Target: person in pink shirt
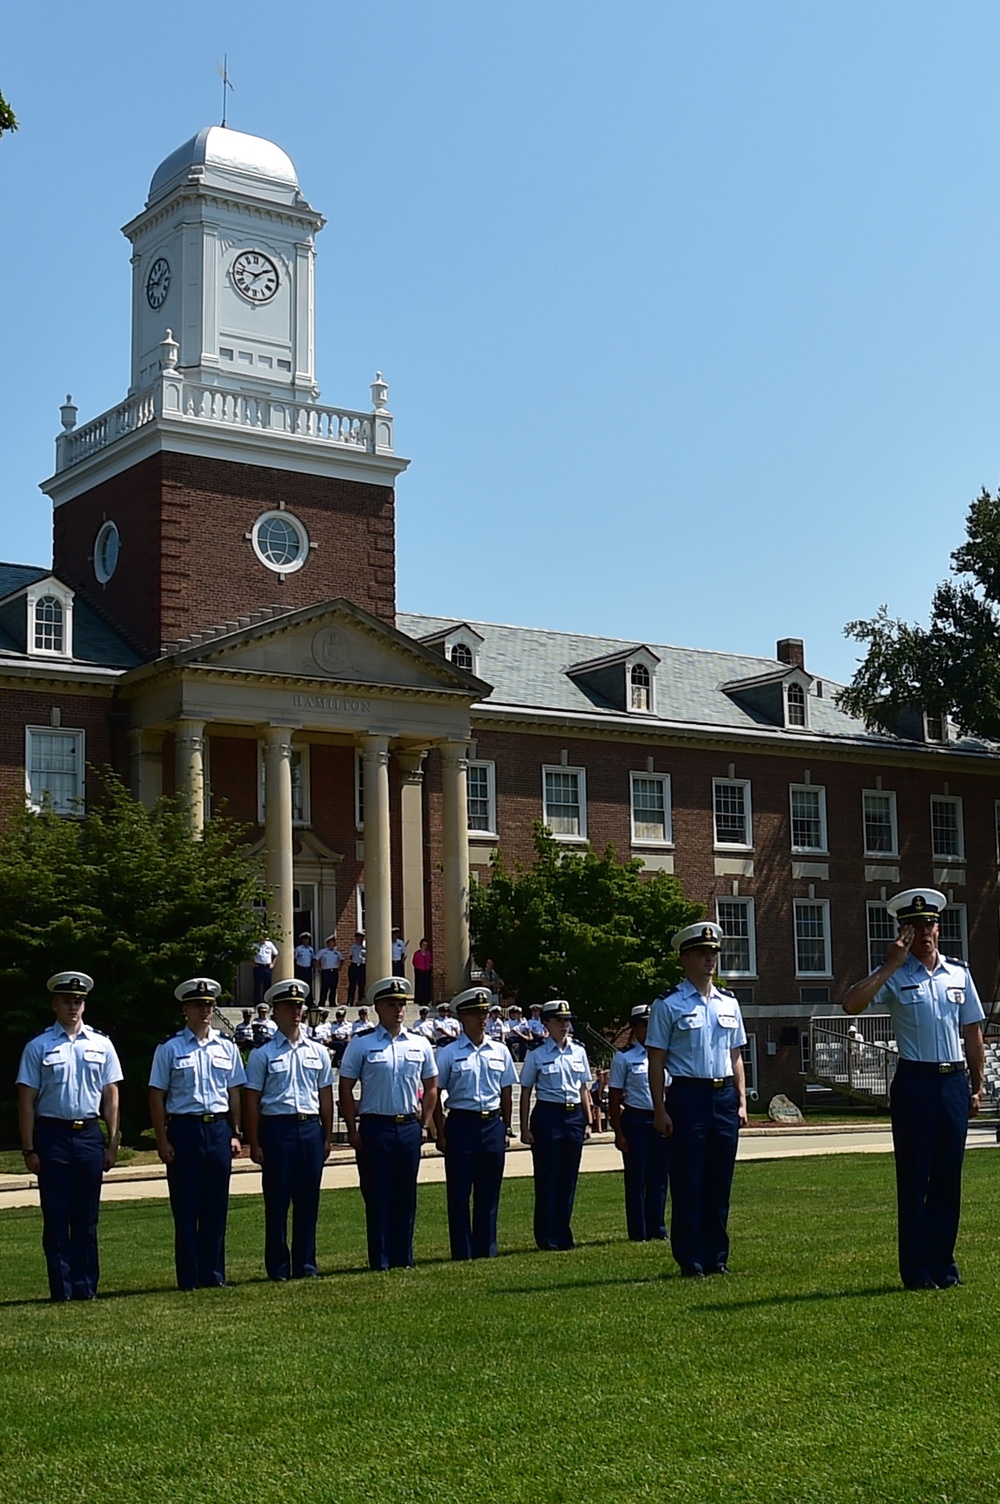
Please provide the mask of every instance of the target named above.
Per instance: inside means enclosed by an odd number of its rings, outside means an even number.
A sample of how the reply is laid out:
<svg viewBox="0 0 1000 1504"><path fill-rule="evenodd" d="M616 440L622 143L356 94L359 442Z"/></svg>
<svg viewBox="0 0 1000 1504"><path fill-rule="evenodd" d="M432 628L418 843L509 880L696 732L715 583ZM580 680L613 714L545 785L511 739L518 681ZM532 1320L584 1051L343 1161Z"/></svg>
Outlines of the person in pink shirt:
<svg viewBox="0 0 1000 1504"><path fill-rule="evenodd" d="M432 1004L433 980L432 976L433 958L429 942L426 938L421 938L417 951L413 954L412 963L414 970L415 994L414 1001L419 1006Z"/></svg>

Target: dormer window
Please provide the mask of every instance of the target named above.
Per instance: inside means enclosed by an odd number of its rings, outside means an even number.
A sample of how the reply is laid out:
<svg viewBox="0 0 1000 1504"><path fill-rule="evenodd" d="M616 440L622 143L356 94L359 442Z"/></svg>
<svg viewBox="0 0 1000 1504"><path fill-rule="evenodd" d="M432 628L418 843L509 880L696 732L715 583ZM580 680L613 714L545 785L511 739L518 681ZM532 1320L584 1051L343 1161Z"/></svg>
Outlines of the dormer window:
<svg viewBox="0 0 1000 1504"><path fill-rule="evenodd" d="M924 723L925 741L933 743L945 743L948 739L948 729L946 716L938 713L924 712Z"/></svg>
<svg viewBox="0 0 1000 1504"><path fill-rule="evenodd" d="M428 647L439 653L456 668L475 675L479 674L479 654L485 638L466 622L456 622L419 639Z"/></svg>
<svg viewBox="0 0 1000 1504"><path fill-rule="evenodd" d="M787 685L786 704L786 724L791 727L805 727L807 723L805 690L799 682L792 682Z"/></svg>
<svg viewBox="0 0 1000 1504"><path fill-rule="evenodd" d="M453 644L450 653L450 659L455 667L471 672L474 670L474 656L471 648L467 643L459 641Z"/></svg>
<svg viewBox="0 0 1000 1504"><path fill-rule="evenodd" d="M72 626L73 596L50 577L41 581L27 592L27 651L31 654L68 658L72 656L73 641Z"/></svg>
<svg viewBox="0 0 1000 1504"><path fill-rule="evenodd" d="M34 618L34 651L39 652L65 654L65 622L62 604L55 596L47 595L40 598L35 605Z"/></svg>
<svg viewBox="0 0 1000 1504"><path fill-rule="evenodd" d="M648 713L651 707L651 678L649 669L644 663L635 663L630 670L630 710Z"/></svg>

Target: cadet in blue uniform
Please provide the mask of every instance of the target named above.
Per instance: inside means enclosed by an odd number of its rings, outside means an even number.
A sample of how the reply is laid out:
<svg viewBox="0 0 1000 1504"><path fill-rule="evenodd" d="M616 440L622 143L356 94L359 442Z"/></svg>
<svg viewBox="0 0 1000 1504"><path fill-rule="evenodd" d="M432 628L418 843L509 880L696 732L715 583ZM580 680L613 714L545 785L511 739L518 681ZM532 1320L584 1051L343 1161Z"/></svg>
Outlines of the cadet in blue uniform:
<svg viewBox="0 0 1000 1504"><path fill-rule="evenodd" d="M277 1024L277 1033L264 1045L251 1053L246 1066L245 1121L252 1160L261 1166L265 1218L265 1266L268 1277L276 1281L317 1276L316 1237L322 1170L331 1150L333 1102L331 1059L326 1046L308 1038L301 1024L311 991L305 980L284 980L273 985L266 994ZM291 1251L286 1237L289 1205L292 1209Z"/></svg>
<svg viewBox="0 0 1000 1504"><path fill-rule="evenodd" d="M671 941L685 971L685 980L653 1002L646 1040L655 1131L670 1138L671 1250L685 1277L728 1273L729 1240L727 1224L739 1129L747 1123L744 1069L740 1048L747 1042L739 1007L734 995L714 985L713 975L722 939L722 928L711 922L698 922L679 931ZM664 1104L666 1071L671 1077Z"/></svg>
<svg viewBox="0 0 1000 1504"><path fill-rule="evenodd" d="M149 1109L159 1157L166 1166L171 1208L175 1227L175 1260L177 1283L182 1290L225 1284L225 1236L232 1159L240 1154L241 1088L246 1079L241 1057L236 1045L211 1027L212 1010L222 988L210 978L192 978L175 988L187 1026L158 1046L153 1058L149 1086Z"/></svg>
<svg viewBox="0 0 1000 1504"><path fill-rule="evenodd" d="M592 1105L590 1090L591 1072L585 1049L569 1039L571 1008L566 1000L551 1000L542 1007L541 1018L548 1036L529 1054L522 1067L520 1111L521 1139L532 1148L534 1179L534 1235L540 1250L564 1250L574 1248L571 1220L583 1144L591 1133ZM537 1082L537 1102L532 1112L531 1099Z"/></svg>
<svg viewBox="0 0 1000 1504"><path fill-rule="evenodd" d="M403 1017L413 989L407 979L393 976L372 983L366 994L380 1021L373 1030L353 1036L344 1053L340 1071L340 1109L357 1156L360 1182L365 1205L369 1267L380 1270L396 1267L412 1267L419 1161L437 1101L437 1068L432 1047L427 1040L403 1027ZM360 1108L354 1100L353 1090L359 1080L361 1084Z"/></svg>
<svg viewBox="0 0 1000 1504"><path fill-rule="evenodd" d="M640 1005L632 1009L630 1017L632 1039L628 1049L616 1053L611 1063L609 1086L609 1111L616 1144L623 1158L627 1236L633 1241L662 1240L666 1238L665 1216L669 1163L669 1140L653 1129L653 1102L649 1085L649 1064L645 1043L650 1012L650 1005Z"/></svg>
<svg viewBox="0 0 1000 1504"><path fill-rule="evenodd" d="M897 1192L899 1269L904 1286L909 1289L947 1287L961 1283L954 1255L960 1216L961 1176L968 1119L978 1113L984 1073L983 1010L973 981L964 963L940 956L938 919L947 902L944 894L931 888L905 890L885 905L900 926L897 938L890 944L884 966L849 989L841 1003L847 1014L858 1015L872 1002L889 1010L899 1054L890 1100Z"/></svg>
<svg viewBox="0 0 1000 1504"><path fill-rule="evenodd" d="M450 1247L453 1260L496 1257L498 1211L506 1153L510 1141L513 1086L517 1079L511 1054L505 1045L486 1035L484 1025L493 1000L489 988L480 986L459 993L451 1002L464 1032L459 1039L442 1047L437 1056L439 1098L435 1114L437 1147L445 1156ZM447 1092L447 1119L442 1112L442 1094Z"/></svg>
<svg viewBox="0 0 1000 1504"><path fill-rule="evenodd" d="M119 1128L118 1085L123 1076L116 1052L107 1038L83 1023L84 1007L94 981L83 972L62 972L47 981L56 1021L24 1047L17 1076L19 1128L27 1171L38 1176L43 1222L43 1246L52 1301L95 1299L99 1276L97 1230L103 1172L115 1165ZM102 1117L107 1127L107 1144L99 1126Z"/></svg>

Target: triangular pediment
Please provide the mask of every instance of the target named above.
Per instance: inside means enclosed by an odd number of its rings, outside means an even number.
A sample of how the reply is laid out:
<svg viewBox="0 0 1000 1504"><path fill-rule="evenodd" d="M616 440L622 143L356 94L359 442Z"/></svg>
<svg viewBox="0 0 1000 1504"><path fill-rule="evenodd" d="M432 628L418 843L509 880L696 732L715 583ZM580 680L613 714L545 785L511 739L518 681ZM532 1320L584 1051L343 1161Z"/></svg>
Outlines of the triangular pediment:
<svg viewBox="0 0 1000 1504"><path fill-rule="evenodd" d="M225 627L200 633L197 638L173 645L154 667L213 670L299 680L319 680L361 686L384 686L453 693L479 699L490 692L490 686L428 648L347 601L338 599L299 610L274 614L245 626Z"/></svg>

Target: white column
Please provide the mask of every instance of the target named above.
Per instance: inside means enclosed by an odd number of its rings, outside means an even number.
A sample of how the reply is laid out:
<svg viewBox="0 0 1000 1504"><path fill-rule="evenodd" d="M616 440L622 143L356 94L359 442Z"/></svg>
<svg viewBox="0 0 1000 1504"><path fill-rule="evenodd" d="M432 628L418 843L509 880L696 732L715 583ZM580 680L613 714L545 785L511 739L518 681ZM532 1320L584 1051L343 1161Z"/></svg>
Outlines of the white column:
<svg viewBox="0 0 1000 1504"><path fill-rule="evenodd" d="M406 966L407 976L413 981L412 957L424 932L423 804L422 804L424 749L398 751L396 755L400 773L400 809L402 892L402 932L409 944Z"/></svg>
<svg viewBox="0 0 1000 1504"><path fill-rule="evenodd" d="M366 950L366 973L369 984L391 974L391 874L388 767L389 761L387 736L367 735L360 738L364 783L364 863Z"/></svg>
<svg viewBox="0 0 1000 1504"><path fill-rule="evenodd" d="M186 718L177 720L175 731L176 779L176 792L185 794L189 801L191 826L195 836L200 836L204 828L204 758L205 746L203 721Z"/></svg>
<svg viewBox="0 0 1000 1504"><path fill-rule="evenodd" d="M443 810L443 871L444 903L443 922L445 946L446 988L452 996L468 985L470 970L468 819L467 806L467 743L448 742L441 745Z"/></svg>
<svg viewBox="0 0 1000 1504"><path fill-rule="evenodd" d="M149 810L163 794L162 746L164 738L164 732L143 728L132 728L129 732L130 764L130 787L133 796Z"/></svg>
<svg viewBox="0 0 1000 1504"><path fill-rule="evenodd" d="M266 857L266 881L270 892L268 912L272 940L279 948L280 953L274 974L275 980L293 976L294 925L293 858L293 818L291 773L292 731L288 727L267 726L264 730L265 785L265 808L264 837Z"/></svg>

